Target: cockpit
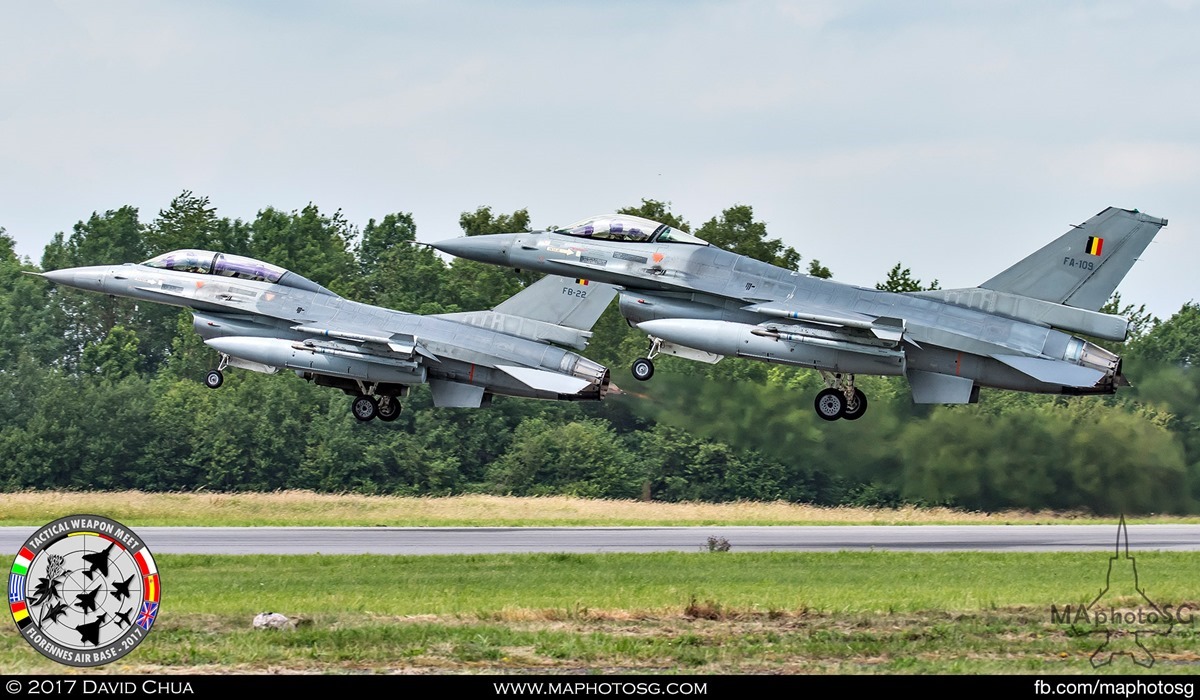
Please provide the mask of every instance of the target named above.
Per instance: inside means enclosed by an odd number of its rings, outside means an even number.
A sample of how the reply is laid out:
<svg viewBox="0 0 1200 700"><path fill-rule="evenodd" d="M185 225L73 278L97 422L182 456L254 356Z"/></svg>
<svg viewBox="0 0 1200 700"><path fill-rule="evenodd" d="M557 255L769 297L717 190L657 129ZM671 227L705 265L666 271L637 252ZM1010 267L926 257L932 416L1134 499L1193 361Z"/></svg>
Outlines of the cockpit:
<svg viewBox="0 0 1200 700"><path fill-rule="evenodd" d="M622 214L615 214L591 217L566 227L553 229L553 233L600 240L623 242L638 242L675 243L695 245L708 245L707 242L687 232L637 216Z"/></svg>
<svg viewBox="0 0 1200 700"><path fill-rule="evenodd" d="M140 264L148 267L199 274L213 275L278 284L303 290L336 296L328 289L302 276L278 266L247 257L199 250L176 250L155 257Z"/></svg>

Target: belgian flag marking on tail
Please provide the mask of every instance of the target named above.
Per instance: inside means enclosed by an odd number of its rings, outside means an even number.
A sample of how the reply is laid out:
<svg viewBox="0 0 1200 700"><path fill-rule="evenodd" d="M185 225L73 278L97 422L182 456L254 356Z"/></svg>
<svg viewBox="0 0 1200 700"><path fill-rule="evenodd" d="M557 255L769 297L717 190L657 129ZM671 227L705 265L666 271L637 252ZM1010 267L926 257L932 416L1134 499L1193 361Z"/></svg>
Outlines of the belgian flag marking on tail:
<svg viewBox="0 0 1200 700"><path fill-rule="evenodd" d="M1097 237L1088 237L1085 249L1086 252L1091 255L1097 256L1101 255L1103 246L1103 238Z"/></svg>
<svg viewBox="0 0 1200 700"><path fill-rule="evenodd" d="M575 280L576 284L583 285L585 286L589 284L589 280L581 278L578 278Z"/></svg>

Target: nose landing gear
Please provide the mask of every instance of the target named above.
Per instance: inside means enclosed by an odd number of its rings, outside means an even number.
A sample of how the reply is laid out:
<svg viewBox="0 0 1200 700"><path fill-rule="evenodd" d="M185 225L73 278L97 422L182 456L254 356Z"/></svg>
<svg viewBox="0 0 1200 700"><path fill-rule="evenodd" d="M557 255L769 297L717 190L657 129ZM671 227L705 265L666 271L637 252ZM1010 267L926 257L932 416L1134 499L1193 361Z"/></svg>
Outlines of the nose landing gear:
<svg viewBox="0 0 1200 700"><path fill-rule="evenodd" d="M631 371L635 379L642 381L647 381L654 375L654 366L652 359L659 354L662 343L662 339L651 337L651 344L646 357L635 360L631 367Z"/></svg>
<svg viewBox="0 0 1200 700"><path fill-rule="evenodd" d="M224 379L223 375L223 371L229 364L230 359L228 355L222 353L217 368L209 371L205 376L204 381L205 386L211 389L215 389L220 388L223 384Z"/></svg>

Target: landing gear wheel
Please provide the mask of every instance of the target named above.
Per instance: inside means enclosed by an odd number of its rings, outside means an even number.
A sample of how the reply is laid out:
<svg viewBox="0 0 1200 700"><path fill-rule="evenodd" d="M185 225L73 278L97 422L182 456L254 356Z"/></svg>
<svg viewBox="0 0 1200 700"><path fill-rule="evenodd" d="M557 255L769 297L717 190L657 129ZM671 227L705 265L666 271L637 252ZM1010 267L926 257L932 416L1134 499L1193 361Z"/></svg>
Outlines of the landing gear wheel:
<svg viewBox="0 0 1200 700"><path fill-rule="evenodd" d="M866 411L868 403L864 393L856 387L853 391L853 399L849 402L847 402L843 411L841 417L847 420L855 420L861 417Z"/></svg>
<svg viewBox="0 0 1200 700"><path fill-rule="evenodd" d="M815 408L818 416L827 421L835 421L842 417L845 410L846 403L844 395L840 390L828 388L818 393L815 402Z"/></svg>
<svg viewBox="0 0 1200 700"><path fill-rule="evenodd" d="M209 371L204 378L204 382L207 387L211 389L216 389L222 386L224 378L223 377L223 373L219 370L214 369Z"/></svg>
<svg viewBox="0 0 1200 700"><path fill-rule="evenodd" d="M385 396L379 400L377 408L377 415L380 420L388 422L396 420L402 412L402 406L397 397Z"/></svg>
<svg viewBox="0 0 1200 700"><path fill-rule="evenodd" d="M366 395L359 395L352 401L351 411L355 418L362 422L368 422L375 418L378 414L378 405L373 397Z"/></svg>
<svg viewBox="0 0 1200 700"><path fill-rule="evenodd" d="M635 379L642 381L650 380L654 372L654 366L651 360L646 358L640 358L632 364L631 371Z"/></svg>

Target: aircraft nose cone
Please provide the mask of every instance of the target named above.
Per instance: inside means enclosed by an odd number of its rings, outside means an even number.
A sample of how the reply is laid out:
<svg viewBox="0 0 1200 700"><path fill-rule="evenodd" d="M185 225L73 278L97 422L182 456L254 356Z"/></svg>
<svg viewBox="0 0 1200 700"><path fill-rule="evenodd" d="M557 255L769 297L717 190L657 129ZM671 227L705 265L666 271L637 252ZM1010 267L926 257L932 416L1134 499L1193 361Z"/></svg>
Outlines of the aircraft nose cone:
<svg viewBox="0 0 1200 700"><path fill-rule="evenodd" d="M51 281L62 285L91 291L102 292L105 278L110 269L108 265L87 267L69 268L44 272L40 275Z"/></svg>
<svg viewBox="0 0 1200 700"><path fill-rule="evenodd" d="M514 238L514 234L492 234L494 235L466 236L445 240L429 244L435 249L456 257L488 263L505 263Z"/></svg>
<svg viewBox="0 0 1200 700"><path fill-rule="evenodd" d="M61 269L39 273L42 277L56 283L68 286L74 286L74 277L75 273L73 269Z"/></svg>

